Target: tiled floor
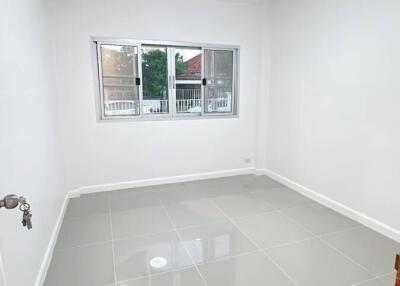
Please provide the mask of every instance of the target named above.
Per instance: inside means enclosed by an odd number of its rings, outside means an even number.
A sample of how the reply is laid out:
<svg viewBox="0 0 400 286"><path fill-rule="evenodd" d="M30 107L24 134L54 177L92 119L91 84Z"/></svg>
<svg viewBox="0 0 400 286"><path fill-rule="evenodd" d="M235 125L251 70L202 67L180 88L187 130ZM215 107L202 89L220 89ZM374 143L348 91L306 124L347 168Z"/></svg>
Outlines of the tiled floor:
<svg viewBox="0 0 400 286"><path fill-rule="evenodd" d="M400 245L374 232L343 216L317 204L293 191L266 177L251 175L117 191L87 195L71 200L65 217L45 284L47 286L210 286L284 286L288 285L325 286L357 285L364 286L392 286L394 281L393 266L395 253L400 250Z"/></svg>

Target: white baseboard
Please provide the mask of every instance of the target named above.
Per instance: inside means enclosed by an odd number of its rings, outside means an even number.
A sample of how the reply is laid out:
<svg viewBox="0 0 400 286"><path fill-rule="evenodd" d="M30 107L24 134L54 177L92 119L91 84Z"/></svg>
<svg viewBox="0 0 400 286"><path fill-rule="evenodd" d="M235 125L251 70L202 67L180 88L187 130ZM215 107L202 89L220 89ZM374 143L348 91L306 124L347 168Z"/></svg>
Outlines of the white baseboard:
<svg viewBox="0 0 400 286"><path fill-rule="evenodd" d="M76 190L69 192L69 198L78 197L82 194L94 193L99 192L116 190L139 187L167 184L172 183L185 182L189 181L210 179L214 178L234 176L248 174L255 174L256 170L252 167L246 168L226 170L210 172L198 173L185 175L175 176L137 180L122 182L118 182L106 184L87 186L81 187Z"/></svg>
<svg viewBox="0 0 400 286"><path fill-rule="evenodd" d="M57 240L58 236L64 217L69 202L69 198L68 194L67 194L64 200L59 214L55 225L45 254L36 280L34 285L37 286L42 286L45 280L48 269L50 265L51 260Z"/></svg>
<svg viewBox="0 0 400 286"><path fill-rule="evenodd" d="M301 194L327 207L336 211L341 214L350 218L381 234L390 238L400 243L400 231L377 220L367 215L355 210L341 203L319 193L306 187L299 184L285 177L271 171L267 169L257 169L255 174L261 175L265 175L300 193Z"/></svg>

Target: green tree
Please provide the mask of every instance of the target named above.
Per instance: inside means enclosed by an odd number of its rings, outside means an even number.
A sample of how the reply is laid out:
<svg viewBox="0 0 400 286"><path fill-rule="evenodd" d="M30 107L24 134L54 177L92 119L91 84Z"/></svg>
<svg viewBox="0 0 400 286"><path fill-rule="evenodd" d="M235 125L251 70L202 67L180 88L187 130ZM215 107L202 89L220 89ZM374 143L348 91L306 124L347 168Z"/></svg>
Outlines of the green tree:
<svg viewBox="0 0 400 286"><path fill-rule="evenodd" d="M142 66L143 82L143 88L146 93L150 93L152 97L162 97L163 92L167 89L167 57L165 52L161 50L157 49L151 49L143 53L143 62Z"/></svg>
<svg viewBox="0 0 400 286"><path fill-rule="evenodd" d="M161 98L163 94L167 89L167 57L166 52L160 49L149 49L144 51L142 55L142 59L143 89L146 93L145 96L149 96L153 98ZM178 52L175 57L176 75L184 74L186 71L186 66L184 63L183 57Z"/></svg>
<svg viewBox="0 0 400 286"><path fill-rule="evenodd" d="M181 75L186 73L186 65L184 63L183 56L178 53L176 53L175 58L176 75Z"/></svg>

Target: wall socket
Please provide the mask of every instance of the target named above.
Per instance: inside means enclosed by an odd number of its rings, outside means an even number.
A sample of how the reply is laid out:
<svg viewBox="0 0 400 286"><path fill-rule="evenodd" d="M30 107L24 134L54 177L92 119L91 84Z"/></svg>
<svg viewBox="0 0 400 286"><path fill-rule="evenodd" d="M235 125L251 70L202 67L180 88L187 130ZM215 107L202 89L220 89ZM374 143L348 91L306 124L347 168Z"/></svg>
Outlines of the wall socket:
<svg viewBox="0 0 400 286"><path fill-rule="evenodd" d="M246 158L242 161L244 161L244 163L249 164L252 162L251 158Z"/></svg>

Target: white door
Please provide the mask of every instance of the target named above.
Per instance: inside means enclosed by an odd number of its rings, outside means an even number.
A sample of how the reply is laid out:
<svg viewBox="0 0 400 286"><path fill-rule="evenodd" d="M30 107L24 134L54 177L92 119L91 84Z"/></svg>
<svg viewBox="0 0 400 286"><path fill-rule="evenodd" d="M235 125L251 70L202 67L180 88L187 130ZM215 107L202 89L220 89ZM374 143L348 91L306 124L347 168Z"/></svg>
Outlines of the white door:
<svg viewBox="0 0 400 286"><path fill-rule="evenodd" d="M6 286L4 270L3 265L2 255L0 251L0 286Z"/></svg>

